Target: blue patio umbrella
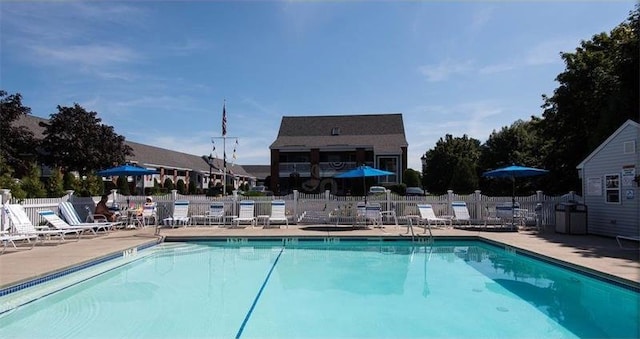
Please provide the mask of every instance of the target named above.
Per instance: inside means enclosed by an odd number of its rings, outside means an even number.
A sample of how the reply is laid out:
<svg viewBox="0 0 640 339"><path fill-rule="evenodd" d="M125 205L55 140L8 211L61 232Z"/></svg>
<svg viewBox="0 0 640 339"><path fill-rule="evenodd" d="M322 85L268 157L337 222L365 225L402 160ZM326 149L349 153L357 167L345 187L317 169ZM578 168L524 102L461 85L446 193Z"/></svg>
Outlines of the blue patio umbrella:
<svg viewBox="0 0 640 339"><path fill-rule="evenodd" d="M510 166L504 167L493 170L488 171L483 173L483 176L493 178L510 178L512 182L512 219L513 219L515 203L515 177L527 177L538 176L546 174L549 172L548 170L522 166L514 165Z"/></svg>
<svg viewBox="0 0 640 339"><path fill-rule="evenodd" d="M123 165L98 171L97 174L101 176L139 176L144 175L157 174L158 171L149 169L134 165L130 164Z"/></svg>
<svg viewBox="0 0 640 339"><path fill-rule="evenodd" d="M158 171L149 169L134 165L130 164L123 165L103 170L97 172L98 175L103 176L134 176L134 187L136 187L136 181L135 177L145 175L157 174Z"/></svg>
<svg viewBox="0 0 640 339"><path fill-rule="evenodd" d="M394 175L395 173L383 170L377 169L366 165L362 165L355 168L346 171L339 174L334 177L337 178L363 178L363 184L365 196L365 204L366 202L366 184L364 179L367 177L374 177L390 175Z"/></svg>

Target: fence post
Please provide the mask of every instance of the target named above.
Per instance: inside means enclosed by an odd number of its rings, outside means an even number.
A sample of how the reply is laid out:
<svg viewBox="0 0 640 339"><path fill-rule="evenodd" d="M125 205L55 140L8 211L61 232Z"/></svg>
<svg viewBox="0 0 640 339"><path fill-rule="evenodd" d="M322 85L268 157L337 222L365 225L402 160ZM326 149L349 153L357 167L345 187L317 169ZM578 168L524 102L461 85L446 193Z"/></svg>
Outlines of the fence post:
<svg viewBox="0 0 640 339"><path fill-rule="evenodd" d="M453 215L453 213L451 205L453 201L453 190L447 190L447 214L449 215Z"/></svg>
<svg viewBox="0 0 640 339"><path fill-rule="evenodd" d="M298 216L298 207L299 191L297 190L293 190L293 213L297 224Z"/></svg>
<svg viewBox="0 0 640 339"><path fill-rule="evenodd" d="M9 203L11 199L11 190L9 189L0 189L1 199L2 205L3 205L0 216L0 231L5 231L9 228L5 226L9 224L8 223L6 219L6 215L5 211L4 206L5 203Z"/></svg>
<svg viewBox="0 0 640 339"><path fill-rule="evenodd" d="M481 191L479 190L475 190L474 193L475 204L476 212L476 218L481 221L484 217L483 212L483 208L481 200Z"/></svg>
<svg viewBox="0 0 640 339"><path fill-rule="evenodd" d="M300 192L297 191L299 190L293 190L293 215L295 218L297 224L298 218L298 200L300 197Z"/></svg>
<svg viewBox="0 0 640 339"><path fill-rule="evenodd" d="M171 190L171 196L173 201L175 202L177 199L177 190L175 189L173 190Z"/></svg>
<svg viewBox="0 0 640 339"><path fill-rule="evenodd" d="M542 227L543 225L543 195L543 191L537 189L536 194L536 205L535 209L536 217L536 227L539 231Z"/></svg>

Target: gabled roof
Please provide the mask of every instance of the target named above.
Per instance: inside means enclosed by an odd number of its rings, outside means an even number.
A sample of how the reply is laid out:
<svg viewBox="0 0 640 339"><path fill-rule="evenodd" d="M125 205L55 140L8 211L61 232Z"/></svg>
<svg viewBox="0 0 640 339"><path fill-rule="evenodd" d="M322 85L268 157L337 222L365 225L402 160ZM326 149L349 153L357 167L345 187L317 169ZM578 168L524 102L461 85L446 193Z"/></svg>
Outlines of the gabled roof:
<svg viewBox="0 0 640 339"><path fill-rule="evenodd" d="M340 115L318 116L283 116L277 139L271 144L270 149L302 148L345 147L371 147L378 153L401 153L401 147L408 147L406 139L402 114L398 113L388 114Z"/></svg>
<svg viewBox="0 0 640 339"><path fill-rule="evenodd" d="M630 126L638 130L640 135L640 124L630 119L624 123L613 133L603 142L591 153L580 163L576 167L576 169L583 169L584 165L589 161L597 154L612 140L628 127Z"/></svg>
<svg viewBox="0 0 640 339"><path fill-rule="evenodd" d="M125 144L129 145L133 150L134 156L127 156L127 160L135 162L143 166L154 167L165 167L197 171L208 174L209 166L206 158L199 156L138 143L126 140ZM44 128L39 126L39 122L48 122L48 119L43 118L31 115L22 115L13 124L17 126L24 126L34 133L35 139L42 139ZM229 160L226 167L231 173L251 177L240 165L231 166ZM222 159L214 158L213 163L215 169L220 169L224 168Z"/></svg>
<svg viewBox="0 0 640 339"><path fill-rule="evenodd" d="M271 166L269 165L242 165L243 169L252 176L257 178L258 179L263 179L263 180L267 177L271 175L271 170L270 172Z"/></svg>

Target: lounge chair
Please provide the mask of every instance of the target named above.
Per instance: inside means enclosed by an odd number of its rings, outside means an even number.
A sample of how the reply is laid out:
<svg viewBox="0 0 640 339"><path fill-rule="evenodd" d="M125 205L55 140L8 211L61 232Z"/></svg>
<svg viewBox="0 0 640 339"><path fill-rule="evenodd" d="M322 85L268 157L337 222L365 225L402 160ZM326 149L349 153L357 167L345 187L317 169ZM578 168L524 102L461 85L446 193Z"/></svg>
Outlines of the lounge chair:
<svg viewBox="0 0 640 339"><path fill-rule="evenodd" d="M463 201L453 201L452 203L452 207L454 215L454 220L462 226L465 223L471 226L471 219L466 203Z"/></svg>
<svg viewBox="0 0 640 339"><path fill-rule="evenodd" d="M2 250L0 254L3 254L8 246L11 245L16 249L17 249L16 241L26 241L31 244L31 248L35 246L38 236L34 234L30 235L26 234L25 235L17 234L0 234L0 242L3 246Z"/></svg>
<svg viewBox="0 0 640 339"><path fill-rule="evenodd" d="M375 227L382 227L382 217L381 208L380 204L367 204L365 207L365 223L370 222L371 222L372 226Z"/></svg>
<svg viewBox="0 0 640 339"><path fill-rule="evenodd" d="M22 205L16 204L5 204L4 208L6 213L9 217L10 222L12 226L13 233L17 235L37 236L42 242L45 239L51 239L52 236L58 236L60 242L65 240L65 235L75 233L79 241L81 230L52 230L47 227L46 228L40 227L35 227L27 215Z"/></svg>
<svg viewBox="0 0 640 339"><path fill-rule="evenodd" d="M233 218L231 225L233 228L234 224L239 227L240 222L247 222L254 226L256 222L256 218L254 214L254 207L255 203L251 200L245 200L239 202L239 212L238 216Z"/></svg>
<svg viewBox="0 0 640 339"><path fill-rule="evenodd" d="M219 225L220 225L224 224L225 212L224 203L220 202L213 202L215 203L211 203L209 207L209 211L205 214L204 218L208 225L210 226L213 221L217 221Z"/></svg>
<svg viewBox="0 0 640 339"><path fill-rule="evenodd" d="M155 203L145 203L142 207L141 213L139 217L141 218L141 221L143 226L152 225L156 225L157 223L157 208ZM153 224L151 224L152 219L153 220Z"/></svg>
<svg viewBox="0 0 640 339"><path fill-rule="evenodd" d="M441 224L446 227L451 225L451 219L436 217L435 213L431 204L417 204L420 216L420 221L425 223L425 229L424 233L427 233L427 228L431 228L432 223L435 225Z"/></svg>
<svg viewBox="0 0 640 339"><path fill-rule="evenodd" d="M288 219L286 215L286 204L284 200L273 200L271 203L271 214L267 220L266 227L269 227L271 224L271 222L284 222L288 229Z"/></svg>
<svg viewBox="0 0 640 339"><path fill-rule="evenodd" d="M635 247L624 246L623 243L626 242L640 242L640 236L636 236L616 235L616 240L618 244L621 249L630 250L638 250L640 249L640 245Z"/></svg>
<svg viewBox="0 0 640 339"><path fill-rule="evenodd" d="M92 227L97 229L95 230L104 230L105 232L116 227L116 226L120 224L119 222L108 222L105 216L101 217L105 219L98 219L100 215L96 215L92 213L87 215L87 220L92 220L92 222L81 222L80 218L72 204L69 202L61 202L58 206L61 213L65 220L67 224L71 226L86 227ZM89 209L87 212L90 213Z"/></svg>
<svg viewBox="0 0 640 339"><path fill-rule="evenodd" d="M363 202L359 202L356 204L355 211L354 226L358 224L358 222L362 222L366 224L366 204Z"/></svg>
<svg viewBox="0 0 640 339"><path fill-rule="evenodd" d="M172 217L170 217L163 219L163 224L172 227L181 225L186 226L190 223L190 219L188 215L189 207L189 201L184 200L184 201L174 201L173 212Z"/></svg>
<svg viewBox="0 0 640 339"><path fill-rule="evenodd" d="M50 226L57 230L75 230L81 233L90 232L94 235L97 235L97 230L101 229L105 232L107 232L109 226L105 225L97 226L93 226L96 225L92 223L85 225L81 225L75 226L67 223L51 210L42 210L37 213L43 217Z"/></svg>

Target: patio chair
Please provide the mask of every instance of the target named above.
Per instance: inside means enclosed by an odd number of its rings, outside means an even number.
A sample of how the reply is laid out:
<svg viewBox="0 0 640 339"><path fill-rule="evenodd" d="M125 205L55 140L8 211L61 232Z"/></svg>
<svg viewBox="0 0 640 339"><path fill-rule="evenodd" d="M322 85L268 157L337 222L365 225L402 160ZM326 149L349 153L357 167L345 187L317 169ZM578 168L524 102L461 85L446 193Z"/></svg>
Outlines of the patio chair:
<svg viewBox="0 0 640 339"><path fill-rule="evenodd" d="M74 226L67 223L51 210L42 210L37 213L45 219L47 223L57 230L69 231L74 230L80 234L86 232L90 232L94 235L97 235L97 230L101 229L107 232L109 227L108 225L102 225L97 227L90 223L90 224Z"/></svg>
<svg viewBox="0 0 640 339"><path fill-rule="evenodd" d="M3 246L2 250L0 254L3 254L9 245L13 245L13 248L17 249L16 241L26 241L31 244L30 249L34 247L36 243L38 236L34 234L30 235L26 234L20 235L22 234L0 234L0 241ZM30 240L34 240L33 242Z"/></svg>
<svg viewBox="0 0 640 339"><path fill-rule="evenodd" d="M239 202L239 212L238 216L232 219L231 227L235 226L239 227L240 222L247 222L254 226L256 222L256 218L254 214L254 208L255 202L251 200L245 200Z"/></svg>
<svg viewBox="0 0 640 339"><path fill-rule="evenodd" d="M170 217L163 219L163 224L167 226L171 226L172 227L181 225L186 226L190 223L190 219L188 215L189 205L189 201L184 200L184 201L179 200L174 202L173 211L172 217Z"/></svg>
<svg viewBox="0 0 640 339"><path fill-rule="evenodd" d="M355 227L358 223L359 222L364 222L366 226L366 206L365 202L359 202L356 204L355 211L354 225Z"/></svg>
<svg viewBox="0 0 640 339"><path fill-rule="evenodd" d="M37 227L32 223L22 205L16 204L5 204L4 209L9 218L13 232L13 234L18 235L35 236L43 242L45 238L50 240L52 236L58 236L61 243L65 239L65 235L75 233L79 241L81 230L52 230L47 227Z"/></svg>
<svg viewBox="0 0 640 339"><path fill-rule="evenodd" d="M372 226L375 227L382 227L382 217L381 208L380 204L375 203L377 204L369 204L365 205L365 225L367 222L371 222Z"/></svg>
<svg viewBox="0 0 640 339"><path fill-rule="evenodd" d="M627 242L636 242L636 243L640 242L640 236L636 236L616 235L616 240L620 248L620 249L629 250L639 250L640 248L640 244L637 244L639 245L634 247L632 246L625 246L624 243Z"/></svg>
<svg viewBox="0 0 640 339"><path fill-rule="evenodd" d="M81 222L78 214L71 202L61 202L58 206L59 210L67 224L71 226L79 226L83 227L88 226L94 227L98 230L102 229L106 232L107 231L114 228L121 223L117 222L108 222L106 217L102 215L102 220L100 217L101 215L95 215L90 211L88 206L84 206L87 211L88 215L86 220L92 220L87 222Z"/></svg>
<svg viewBox="0 0 640 339"><path fill-rule="evenodd" d="M452 203L452 207L454 215L453 221L454 220L461 226L466 223L467 225L471 226L471 219L466 203L463 201L453 201Z"/></svg>
<svg viewBox="0 0 640 339"><path fill-rule="evenodd" d="M284 200L273 200L271 203L271 214L267 220L266 227L270 227L272 221L280 222L284 222L288 229L288 219L286 215L286 204Z"/></svg>
<svg viewBox="0 0 640 339"><path fill-rule="evenodd" d="M213 221L217 221L219 225L224 224L225 213L224 202L215 202L210 204L208 212L204 215L204 219L209 226Z"/></svg>
<svg viewBox="0 0 640 339"><path fill-rule="evenodd" d="M426 233L428 227L430 230L432 222L435 225L441 224L446 227L446 226L451 225L451 220L449 219L438 217L436 216L431 204L417 204L420 216L420 222L425 222L425 228L424 233Z"/></svg>
<svg viewBox="0 0 640 339"><path fill-rule="evenodd" d="M142 207L141 213L139 216L141 220L143 227L145 226L152 225L156 225L157 223L157 208L155 203L145 203ZM151 224L152 219L153 220L153 224Z"/></svg>

